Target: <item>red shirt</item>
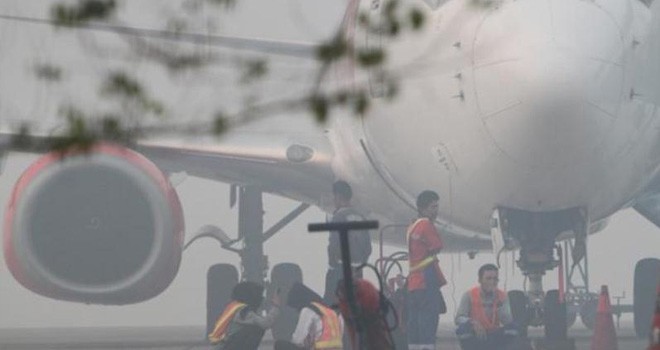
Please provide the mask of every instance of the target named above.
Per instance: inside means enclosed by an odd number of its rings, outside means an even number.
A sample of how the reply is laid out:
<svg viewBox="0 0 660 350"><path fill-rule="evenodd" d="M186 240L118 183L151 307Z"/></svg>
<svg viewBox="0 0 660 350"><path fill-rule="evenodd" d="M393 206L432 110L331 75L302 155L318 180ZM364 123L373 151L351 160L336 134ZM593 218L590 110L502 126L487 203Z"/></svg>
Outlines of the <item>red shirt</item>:
<svg viewBox="0 0 660 350"><path fill-rule="evenodd" d="M440 287L447 283L445 277L440 269L436 255L443 247L442 240L440 234L431 221L427 218L420 218L413 223L408 229L407 235L409 250L409 263L408 288L409 291L426 288L424 272L427 268L433 268L436 275L437 275Z"/></svg>

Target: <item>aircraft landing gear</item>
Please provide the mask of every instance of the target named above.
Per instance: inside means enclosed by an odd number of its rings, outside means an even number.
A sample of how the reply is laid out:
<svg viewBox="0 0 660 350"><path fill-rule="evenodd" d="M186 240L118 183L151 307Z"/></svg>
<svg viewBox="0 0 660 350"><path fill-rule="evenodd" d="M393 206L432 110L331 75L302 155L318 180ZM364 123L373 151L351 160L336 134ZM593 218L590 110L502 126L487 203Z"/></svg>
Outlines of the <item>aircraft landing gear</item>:
<svg viewBox="0 0 660 350"><path fill-rule="evenodd" d="M210 225L202 227L185 245L184 250L198 239L205 237L213 238L220 242L223 249L238 254L241 260L241 275L240 280L257 282L266 286L266 292L268 299L279 289L282 300L286 301L288 291L293 283L302 281L302 272L299 266L289 263L278 264L272 269L270 282L267 280L268 260L264 253L263 246L265 242L309 208L309 204L301 204L274 225L267 230L263 231L263 219L264 209L261 190L254 187L244 187L232 186L230 204L232 208L238 200L238 239L232 239L220 228ZM230 300L231 290L239 282L238 271L234 266L227 264L218 264L210 267L207 274L207 329L212 330L218 317ZM297 314L285 306L282 311L276 327L273 332L276 339L289 339L297 321Z"/></svg>
<svg viewBox="0 0 660 350"><path fill-rule="evenodd" d="M559 290L544 291L542 280L546 272L562 265L561 252L555 243L561 232L572 231L576 233L576 245L580 247L571 251L573 257L582 260L586 252L587 217L584 211L576 208L551 212L534 212L505 208L497 208L494 214L493 231L500 235L497 239L501 244L502 249L516 245L521 248L517 264L527 279L528 287L526 291L511 291L509 294L514 320L521 328L522 334L526 334L528 326L545 328L545 343L551 348L572 349L575 345L567 338L568 314L565 294ZM557 251L559 258L554 257Z"/></svg>
<svg viewBox="0 0 660 350"><path fill-rule="evenodd" d="M650 334L655 302L657 286L660 284L660 259L649 258L640 260L636 265L634 280L634 322L636 334L641 338L648 338Z"/></svg>

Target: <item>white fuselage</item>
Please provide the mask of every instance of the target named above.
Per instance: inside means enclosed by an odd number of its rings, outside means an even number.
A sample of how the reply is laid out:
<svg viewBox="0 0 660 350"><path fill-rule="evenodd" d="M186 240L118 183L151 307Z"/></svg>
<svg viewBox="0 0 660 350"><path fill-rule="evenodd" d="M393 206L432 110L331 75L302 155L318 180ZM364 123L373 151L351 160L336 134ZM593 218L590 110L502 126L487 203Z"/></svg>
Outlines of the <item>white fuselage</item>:
<svg viewBox="0 0 660 350"><path fill-rule="evenodd" d="M336 174L357 184L359 204L394 221L410 218L415 196L424 189L436 190L441 195L440 218L452 231L477 234L489 232L488 222L495 207L501 206L539 212L579 207L586 208L592 222L603 219L630 204L657 171L660 158L657 102L648 97L660 91L660 80L643 86L637 77L643 76L649 62L660 63L660 57L638 57L651 54L639 48L659 40L660 32L649 30L659 19L639 0L538 0L494 1L492 6L481 6L479 1L452 0L433 11L421 1L418 5L427 9L425 31L387 41L388 67L400 80L400 94L393 102L373 95L373 106L363 120L338 120L331 138L337 155L334 166ZM380 39L357 29L353 39L356 45L375 45ZM368 81L372 91L377 91L379 81L374 76L357 72L352 76L356 84ZM360 5L363 11L379 11L370 0ZM655 89L647 94L639 89Z"/></svg>

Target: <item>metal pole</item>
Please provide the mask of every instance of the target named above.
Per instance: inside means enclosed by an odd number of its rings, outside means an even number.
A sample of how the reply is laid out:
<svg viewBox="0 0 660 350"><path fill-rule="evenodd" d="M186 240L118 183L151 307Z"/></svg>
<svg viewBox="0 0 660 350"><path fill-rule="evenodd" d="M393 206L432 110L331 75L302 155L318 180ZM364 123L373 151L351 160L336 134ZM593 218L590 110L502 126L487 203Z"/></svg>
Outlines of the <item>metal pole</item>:
<svg viewBox="0 0 660 350"><path fill-rule="evenodd" d="M243 268L243 273L242 280L264 283L266 275L266 258L264 254L263 245L264 240L263 233L263 209L262 192L258 189L251 187L242 187L239 193L239 235L244 239L245 247L241 253L241 257Z"/></svg>
<svg viewBox="0 0 660 350"><path fill-rule="evenodd" d="M349 308L351 312L351 319L356 328L356 335L358 339L358 343L359 349L364 350L368 349L367 339L361 334L364 330L364 326L360 311L355 299L355 292L353 283L351 262L350 257L350 248L348 236L349 230L365 230L378 228L378 221L358 221L356 222L342 222L334 223L312 224L308 224L308 231L312 232L327 231L335 231L339 233L342 261L342 265L344 281L344 291Z"/></svg>

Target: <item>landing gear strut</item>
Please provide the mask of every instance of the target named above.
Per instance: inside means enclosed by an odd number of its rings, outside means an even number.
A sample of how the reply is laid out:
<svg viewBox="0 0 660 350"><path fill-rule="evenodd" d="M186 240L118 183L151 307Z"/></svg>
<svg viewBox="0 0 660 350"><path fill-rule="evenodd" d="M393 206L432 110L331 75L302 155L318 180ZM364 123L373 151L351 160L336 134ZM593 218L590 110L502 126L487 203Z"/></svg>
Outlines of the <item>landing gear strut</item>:
<svg viewBox="0 0 660 350"><path fill-rule="evenodd" d="M238 254L241 260L241 273L240 280L256 282L267 286L267 295L271 296L276 289L287 293L292 284L296 282L302 282L302 272L297 265L288 263L275 265L271 276L271 280L267 282L267 274L269 267L268 260L263 248L265 242L272 237L306 210L311 205L301 204L274 225L265 231L263 220L264 210L262 190L255 187L244 187L232 186L230 204L232 208L238 200L238 238L233 239L222 229L211 225L203 226L184 247L184 250L199 238L208 237L218 240L224 249ZM212 329L213 324L230 300L231 291L239 280L238 271L234 266L227 264L218 264L210 267L207 276L207 329ZM288 338L293 331L291 323L295 326L297 315L291 316L292 311L283 306L282 316L283 320L277 322L276 338ZM281 293L282 300L286 300L286 294Z"/></svg>
<svg viewBox="0 0 660 350"><path fill-rule="evenodd" d="M511 298L513 313L517 323L521 326L524 334L528 326L545 327L546 341L555 344L562 344L563 348L570 349L570 345L567 338L566 302L564 292L559 290L544 291L542 280L546 272L552 270L561 265L562 261L555 256L555 252L562 253L557 249L556 242L561 233L571 231L575 233L575 247L571 250L572 258L579 262L585 257L588 220L585 211L578 208L549 212L535 212L506 208L497 208L493 215L494 221L493 230L499 233L501 237L493 242L501 242L502 249L509 248L514 245L520 246L520 253L517 265L526 277L528 285L526 293L522 294L517 291L512 291Z"/></svg>

